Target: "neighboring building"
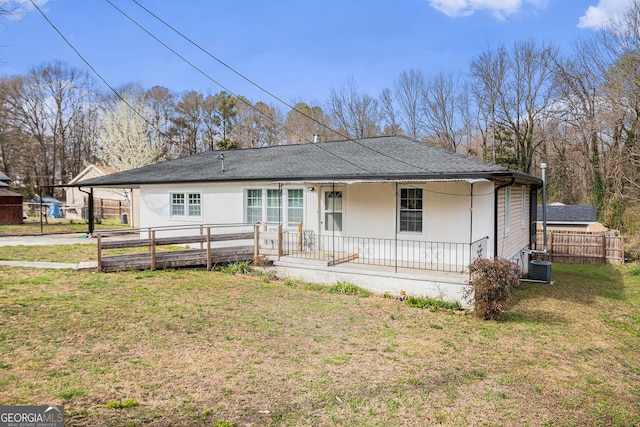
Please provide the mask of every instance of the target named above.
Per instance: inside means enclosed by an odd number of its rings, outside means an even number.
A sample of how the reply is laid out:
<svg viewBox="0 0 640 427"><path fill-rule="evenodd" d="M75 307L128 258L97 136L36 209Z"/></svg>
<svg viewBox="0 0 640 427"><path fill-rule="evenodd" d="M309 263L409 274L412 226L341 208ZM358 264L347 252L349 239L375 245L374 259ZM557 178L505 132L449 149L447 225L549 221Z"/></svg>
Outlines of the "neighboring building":
<svg viewBox="0 0 640 427"><path fill-rule="evenodd" d="M2 187L0 190L0 225L21 224L23 223L23 197L21 194L10 191L6 188Z"/></svg>
<svg viewBox="0 0 640 427"><path fill-rule="evenodd" d="M548 232L561 231L598 232L608 231L608 228L597 221L597 217L595 209L592 205L565 205L561 203L553 203L546 206L546 219ZM543 227L542 221L543 217L542 206L538 206L537 211L537 228L540 232Z"/></svg>
<svg viewBox="0 0 640 427"><path fill-rule="evenodd" d="M140 190L140 227L151 227L208 224L253 224L260 222L282 225L290 238L304 240L304 258L292 253L273 261L278 275L320 282L347 280L379 292L405 292L459 301L468 279L468 265L478 256L491 257L496 256L517 261L525 268L528 264L527 251L534 239L537 190L543 182L537 177L471 158L401 136L394 136L252 149L209 152L73 183L86 188L135 188ZM350 254L340 262L315 262L314 256L330 250ZM304 234L298 236L298 223Z"/></svg>
<svg viewBox="0 0 640 427"><path fill-rule="evenodd" d="M138 194L134 194L133 189L121 188L95 188L93 196L95 205L96 216L113 219L119 219L123 214L127 216L127 222L134 226L139 225L139 204L135 202L139 200ZM89 189L82 189L76 185L78 182L108 175L117 171L109 167L94 165L93 164L88 166L68 183L69 187L66 188L66 195L65 216L69 218L85 218L88 207Z"/></svg>
<svg viewBox="0 0 640 427"><path fill-rule="evenodd" d="M0 188L8 188L9 186L9 182L11 182L11 180L5 173L1 172L0 173Z"/></svg>

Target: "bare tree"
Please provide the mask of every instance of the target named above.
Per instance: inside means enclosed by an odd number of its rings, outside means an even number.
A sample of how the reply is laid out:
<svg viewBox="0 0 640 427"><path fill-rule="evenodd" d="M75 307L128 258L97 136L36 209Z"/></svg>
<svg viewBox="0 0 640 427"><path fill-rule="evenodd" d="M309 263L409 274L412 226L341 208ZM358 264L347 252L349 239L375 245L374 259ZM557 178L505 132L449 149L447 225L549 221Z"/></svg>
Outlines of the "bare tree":
<svg viewBox="0 0 640 427"><path fill-rule="evenodd" d="M285 130L287 144L296 144L312 142L315 137L324 141L332 139L332 133L329 127L330 122L329 118L324 112L320 106L310 106L303 102L298 102L294 107L286 116Z"/></svg>
<svg viewBox="0 0 640 427"><path fill-rule="evenodd" d="M441 73L426 84L422 100L422 109L426 128L433 138L435 144L453 152L457 151L457 147L462 137L459 104L459 93L456 80L450 75L445 75Z"/></svg>
<svg viewBox="0 0 640 427"><path fill-rule="evenodd" d="M203 95L194 91L190 91L185 93L175 106L175 114L172 120L172 134L175 139L176 152L177 156L182 156L194 154L204 150L201 149L201 130L203 119L203 115L204 99Z"/></svg>
<svg viewBox="0 0 640 427"><path fill-rule="evenodd" d="M171 132L172 120L175 116L175 98L169 89L161 86L155 86L144 93L144 100L151 114L148 118L150 125L151 139L155 145L169 148L171 144ZM168 149L165 155L170 156Z"/></svg>
<svg viewBox="0 0 640 427"><path fill-rule="evenodd" d="M396 109L394 105L394 101L391 90L385 87L380 96L380 103L381 107L380 111L381 115L381 121L383 130L381 134L389 136L404 134L404 133L397 121Z"/></svg>
<svg viewBox="0 0 640 427"><path fill-rule="evenodd" d="M403 71L395 83L394 88L394 94L399 106L399 121L406 134L412 138L418 140L424 136L423 115L423 98L426 87L425 81L421 72L412 69L408 71Z"/></svg>
<svg viewBox="0 0 640 427"><path fill-rule="evenodd" d="M20 135L21 145L19 152L24 160L18 178L28 186L38 185L44 188L47 194L52 194L54 184L59 184L78 172L89 162L93 160L93 129L88 121L93 117L97 102L97 94L87 73L58 62L38 65L25 76L6 80L4 98L5 107L9 110L5 115L5 120L9 119L15 136Z"/></svg>
<svg viewBox="0 0 640 427"><path fill-rule="evenodd" d="M278 145L284 142L282 127L284 119L280 111L274 107L261 102L254 104L244 98L238 101L238 111L234 133L235 139L238 141L241 148L255 148L269 146Z"/></svg>
<svg viewBox="0 0 640 427"><path fill-rule="evenodd" d="M329 107L332 123L335 129L342 135L349 138L362 138L376 136L379 134L380 126L380 114L378 101L367 94L361 94L357 89L354 81L351 79L339 89L332 88L330 92L329 103Z"/></svg>
<svg viewBox="0 0 640 427"><path fill-rule="evenodd" d="M536 131L537 124L544 119L552 100L553 72L553 59L557 54L557 49L550 44L537 45L534 41L516 42L510 50L500 47L495 53L489 52L482 55L472 63L472 72L478 86L477 93L482 101L480 105L486 112L484 116L490 118L490 132L493 137L494 157L495 161L518 169L528 173L532 170L536 151L543 143ZM500 154L510 154L505 151L498 152L502 147L512 150L513 161L508 158L500 160Z"/></svg>
<svg viewBox="0 0 640 427"><path fill-rule="evenodd" d="M496 147L497 143L497 111L500 94L504 92L503 87L505 83L507 71L507 51L503 45L495 50L486 50L471 62L471 75L473 79L471 86L478 109L477 119L478 123L478 129L482 137L483 156L485 160L497 161Z"/></svg>

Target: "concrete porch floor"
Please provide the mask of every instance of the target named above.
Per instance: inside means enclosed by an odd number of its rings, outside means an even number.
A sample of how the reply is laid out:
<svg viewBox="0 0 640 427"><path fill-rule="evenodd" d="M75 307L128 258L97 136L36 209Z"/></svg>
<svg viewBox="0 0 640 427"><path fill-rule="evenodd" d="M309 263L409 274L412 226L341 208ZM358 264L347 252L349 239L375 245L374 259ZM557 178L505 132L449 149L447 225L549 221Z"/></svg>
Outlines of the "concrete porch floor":
<svg viewBox="0 0 640 427"><path fill-rule="evenodd" d="M278 259L272 257L273 266L265 268L279 277L296 279L314 283L331 284L341 281L350 282L364 288L380 294L387 292L393 295L398 295L404 292L409 295L426 296L451 301L459 301L464 305L468 305L463 296L463 292L468 284L469 278L468 273L435 271L404 268L398 268L383 266L359 264L355 262L345 262L332 266L327 264L326 260L303 259L296 257L283 256Z"/></svg>

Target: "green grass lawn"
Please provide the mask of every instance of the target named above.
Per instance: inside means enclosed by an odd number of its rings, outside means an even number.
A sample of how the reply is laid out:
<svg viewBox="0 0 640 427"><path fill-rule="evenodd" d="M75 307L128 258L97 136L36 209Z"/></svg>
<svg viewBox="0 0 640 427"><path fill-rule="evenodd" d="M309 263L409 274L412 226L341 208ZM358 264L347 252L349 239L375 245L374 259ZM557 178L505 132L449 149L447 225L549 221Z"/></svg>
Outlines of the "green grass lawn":
<svg viewBox="0 0 640 427"><path fill-rule="evenodd" d="M394 299L333 294L318 286L291 283L271 284L219 273L193 270L115 273L85 273L0 267L0 405L63 404L67 412L66 426L122 425L135 426L211 425L298 426L495 425L516 426L628 426L640 423L640 275L633 268L553 264L554 285L525 284L515 290L515 303L501 322L484 322L474 317L411 307Z"/></svg>

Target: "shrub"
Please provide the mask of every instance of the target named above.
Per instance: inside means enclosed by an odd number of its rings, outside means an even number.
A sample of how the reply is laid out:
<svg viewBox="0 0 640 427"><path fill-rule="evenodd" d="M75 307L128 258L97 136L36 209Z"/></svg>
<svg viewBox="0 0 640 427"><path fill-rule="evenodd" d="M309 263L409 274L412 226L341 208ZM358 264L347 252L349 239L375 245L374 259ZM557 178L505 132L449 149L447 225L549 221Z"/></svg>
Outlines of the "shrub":
<svg viewBox="0 0 640 427"><path fill-rule="evenodd" d="M511 294L512 288L520 284L519 273L520 275L520 269L518 265L508 261L497 258L492 260L479 258L470 265L471 279L470 283L464 293L465 298L474 296L474 306L476 315L486 320L499 320L501 313L508 305L511 301Z"/></svg>
<svg viewBox="0 0 640 427"><path fill-rule="evenodd" d="M340 281L326 289L330 293L351 295L356 296L363 297L367 297L371 295L371 292L356 285L352 283L348 282L342 282Z"/></svg>
<svg viewBox="0 0 640 427"><path fill-rule="evenodd" d="M634 265L630 267L629 268L629 274L633 275L634 276L640 276L640 265Z"/></svg>
<svg viewBox="0 0 640 427"><path fill-rule="evenodd" d="M239 262L230 263L225 266L220 268L220 271L227 274L234 274L238 273L243 274L247 274L251 273L250 263L247 261L241 261Z"/></svg>
<svg viewBox="0 0 640 427"><path fill-rule="evenodd" d="M129 398L129 399L115 401L111 401L107 402L107 408L112 409L123 409L133 407L138 405L138 403L133 399Z"/></svg>
<svg viewBox="0 0 640 427"><path fill-rule="evenodd" d="M297 287L297 283L294 279L288 278L284 280L284 285L288 287L295 288Z"/></svg>
<svg viewBox="0 0 640 427"><path fill-rule="evenodd" d="M424 296L418 296L408 295L405 300L408 306L413 307L421 308L442 309L452 309L456 310L461 308L460 302L453 302L445 301L441 299L437 299Z"/></svg>
<svg viewBox="0 0 640 427"><path fill-rule="evenodd" d="M86 393L85 389L81 388L73 388L61 391L57 394L57 398L58 397L68 400L72 399L73 397L86 395Z"/></svg>

